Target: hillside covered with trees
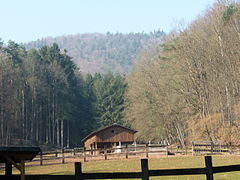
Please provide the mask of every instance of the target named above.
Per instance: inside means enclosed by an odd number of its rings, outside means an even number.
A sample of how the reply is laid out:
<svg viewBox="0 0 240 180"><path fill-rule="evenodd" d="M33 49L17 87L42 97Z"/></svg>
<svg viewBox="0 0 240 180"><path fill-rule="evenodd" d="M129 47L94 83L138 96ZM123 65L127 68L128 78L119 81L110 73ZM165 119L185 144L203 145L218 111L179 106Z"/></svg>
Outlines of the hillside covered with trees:
<svg viewBox="0 0 240 180"><path fill-rule="evenodd" d="M163 44L159 47L142 54L133 73L127 78L128 86L126 97L128 104L126 111L126 118L133 127L139 130L138 138L145 140L153 140L158 141L162 139L168 139L169 142L178 142L183 146L193 140L204 140L219 141L225 144L239 144L240 120L240 39L240 4L228 1L224 2L222 1L214 4L214 6L206 10L204 14L193 22L185 29L172 32L165 39Z"/></svg>
<svg viewBox="0 0 240 180"><path fill-rule="evenodd" d="M51 45L56 42L61 50L67 50L69 56L73 57L73 60L84 74L89 73L93 74L97 72L106 72L110 70L114 72L127 73L131 71L133 64L139 53L143 49L147 49L154 44L159 44L165 34L164 32L159 30L151 33L130 33L126 34L120 33L111 34L113 33L102 34L98 33L86 34L69 35L53 38L51 37L42 39L24 44L24 46L28 49L34 48L38 49L46 45Z"/></svg>
<svg viewBox="0 0 240 180"><path fill-rule="evenodd" d="M239 138L240 134L240 4L228 1L222 1L216 3L185 29L173 31L162 39L162 32L133 34L91 34L61 37L54 39L50 38L41 40L22 46L11 41L6 45L1 43L0 52L0 145L19 144L43 145L56 147L79 146L83 137L94 130L115 123L128 126L137 130L137 140L142 142L166 140L170 143L177 143L184 146L194 140L203 140L220 141L225 144L240 144ZM89 69L83 64L95 65ZM135 58L134 69L129 71ZM126 75L122 75L121 72L130 72ZM164 41L158 45L159 39ZM107 71L110 67L114 72Z"/></svg>

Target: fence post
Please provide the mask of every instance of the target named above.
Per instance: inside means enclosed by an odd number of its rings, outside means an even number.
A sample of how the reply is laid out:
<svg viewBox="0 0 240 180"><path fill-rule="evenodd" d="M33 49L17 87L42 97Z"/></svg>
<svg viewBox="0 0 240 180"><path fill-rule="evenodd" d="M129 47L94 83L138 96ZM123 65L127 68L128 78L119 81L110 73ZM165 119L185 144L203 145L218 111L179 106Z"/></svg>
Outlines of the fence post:
<svg viewBox="0 0 240 180"><path fill-rule="evenodd" d="M128 159L128 145L126 143L125 151L126 155L126 159Z"/></svg>
<svg viewBox="0 0 240 180"><path fill-rule="evenodd" d="M40 164L42 167L43 163L43 154L41 150L40 152Z"/></svg>
<svg viewBox="0 0 240 180"><path fill-rule="evenodd" d="M84 162L86 162L87 161L86 156L86 147L84 147L83 150L83 154Z"/></svg>
<svg viewBox="0 0 240 180"><path fill-rule="evenodd" d="M82 167L81 162L75 162L75 175L77 178L75 179L83 180L82 171Z"/></svg>
<svg viewBox="0 0 240 180"><path fill-rule="evenodd" d="M211 154L213 154L214 150L214 144L211 140Z"/></svg>
<svg viewBox="0 0 240 180"><path fill-rule="evenodd" d="M212 157L210 156L205 156L205 160L206 172L206 179L209 180L214 180L213 172L212 161Z"/></svg>
<svg viewBox="0 0 240 180"><path fill-rule="evenodd" d="M233 145L230 145L229 150L229 154L232 154L233 153L232 146Z"/></svg>
<svg viewBox="0 0 240 180"><path fill-rule="evenodd" d="M58 151L56 149L56 153L55 156L58 157Z"/></svg>
<svg viewBox="0 0 240 180"><path fill-rule="evenodd" d="M194 140L192 143L192 156L194 156L195 149L194 148Z"/></svg>
<svg viewBox="0 0 240 180"><path fill-rule="evenodd" d="M75 157L76 153L75 148L73 148L73 154Z"/></svg>
<svg viewBox="0 0 240 180"><path fill-rule="evenodd" d="M148 159L141 159L141 163L142 175L142 180L149 180L149 174L148 163Z"/></svg>
<svg viewBox="0 0 240 180"><path fill-rule="evenodd" d="M166 155L168 158L168 145L166 145Z"/></svg>
<svg viewBox="0 0 240 180"><path fill-rule="evenodd" d="M146 150L146 158L150 157L148 155L148 145L147 143L145 148L146 148L145 152Z"/></svg>
<svg viewBox="0 0 240 180"><path fill-rule="evenodd" d="M107 159L107 149L105 145L104 147L104 155L106 161Z"/></svg>
<svg viewBox="0 0 240 180"><path fill-rule="evenodd" d="M62 164L66 163L65 162L65 159L64 148L62 150Z"/></svg>

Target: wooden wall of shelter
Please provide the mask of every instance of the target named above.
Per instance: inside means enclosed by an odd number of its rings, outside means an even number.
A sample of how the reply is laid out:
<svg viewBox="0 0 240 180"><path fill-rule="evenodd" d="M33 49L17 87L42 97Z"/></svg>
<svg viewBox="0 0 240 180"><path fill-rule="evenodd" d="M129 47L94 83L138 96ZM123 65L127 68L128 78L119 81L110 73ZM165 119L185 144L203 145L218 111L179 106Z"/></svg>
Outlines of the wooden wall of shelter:
<svg viewBox="0 0 240 180"><path fill-rule="evenodd" d="M84 143L84 147L87 149L94 149L107 147L111 147L115 144L118 143L125 144L129 144L134 142L134 135L137 131L133 129L128 128L120 125L114 124L112 125L97 131L93 132L83 139L82 142Z"/></svg>

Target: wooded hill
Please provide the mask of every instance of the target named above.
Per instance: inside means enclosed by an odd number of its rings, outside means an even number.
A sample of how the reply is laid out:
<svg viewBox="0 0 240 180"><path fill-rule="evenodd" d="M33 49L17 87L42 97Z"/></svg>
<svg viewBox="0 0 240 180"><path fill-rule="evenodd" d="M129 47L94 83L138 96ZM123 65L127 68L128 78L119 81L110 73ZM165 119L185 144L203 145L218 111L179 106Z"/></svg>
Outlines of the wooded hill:
<svg viewBox="0 0 240 180"><path fill-rule="evenodd" d="M114 34L110 33L102 34L98 33L86 34L69 35L52 38L52 37L45 38L25 44L23 45L28 49L34 48L38 49L46 45L51 45L56 42L61 50L66 49L69 56L73 57L73 60L84 74L89 73L93 74L97 72L106 72L110 70L114 72L125 73L131 71L133 64L139 53L142 49L146 49L154 44L159 44L165 34L164 32L159 30L151 33L127 33L129 34L118 33Z"/></svg>
<svg viewBox="0 0 240 180"><path fill-rule="evenodd" d="M128 89L126 97L129 104L126 110L126 118L139 133L138 137L145 140L153 140L158 141L165 138L172 142L179 142L183 147L187 142L190 144L192 140L203 140L218 141L225 144L240 144L239 138L240 134L240 4L233 1L219 1L206 10L204 14L190 24L186 29L174 31L167 36L161 47L142 54L134 72L128 78Z"/></svg>
<svg viewBox="0 0 240 180"><path fill-rule="evenodd" d="M79 146L81 138L96 129L115 123L129 126L137 130L137 140L142 142L167 140L171 143L178 143L183 146L194 140L203 140L220 141L225 144L240 144L239 138L240 134L240 21L240 4L235 2L221 1L208 8L204 14L194 21L186 29L173 31L165 37L160 46L154 46L155 41L150 43L152 48L146 48L137 58L134 69L127 76L116 73L99 73L82 75L66 50L60 50L57 44L29 50L11 41L6 46L0 45L0 141L2 145L8 145L20 141L37 145L60 146ZM124 43L124 49L128 52L127 44L120 40L131 41L122 34L108 34L100 36L107 38L112 36L118 39L120 45L109 45L110 40L99 44L98 50L106 44L111 47L121 47ZM126 67L127 58L116 62L119 66L121 61ZM81 48L94 47L86 44ZM88 53L93 56L90 48ZM126 56L122 53L120 57ZM92 61L94 57L87 60Z"/></svg>

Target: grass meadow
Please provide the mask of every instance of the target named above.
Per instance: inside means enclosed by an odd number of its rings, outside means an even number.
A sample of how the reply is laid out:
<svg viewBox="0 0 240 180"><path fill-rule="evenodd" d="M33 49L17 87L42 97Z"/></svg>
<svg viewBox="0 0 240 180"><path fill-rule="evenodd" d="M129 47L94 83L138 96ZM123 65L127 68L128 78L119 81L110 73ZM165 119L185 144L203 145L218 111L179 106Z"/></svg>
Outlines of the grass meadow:
<svg viewBox="0 0 240 180"><path fill-rule="evenodd" d="M134 158L129 159L99 160L96 161L92 160L88 162L83 163L82 167L84 172L134 172L141 171L140 159ZM185 168L196 168L205 166L204 161L204 156L171 156L168 157L149 158L149 169L164 169ZM63 164L38 166L26 167L26 174L47 174L51 175L60 174L74 174L74 163L70 163ZM226 155L228 156L213 156L212 158L213 162L213 166L218 166L229 165L240 164L240 156ZM186 176L175 176L153 177L149 179L155 180L159 179L160 180L204 180L206 176L202 175L190 175ZM240 170L239 172L235 172L215 174L214 177L217 180L240 180ZM3 169L1 169L0 174L3 174ZM15 169L13 173L18 173ZM75 161L79 161L76 158Z"/></svg>

